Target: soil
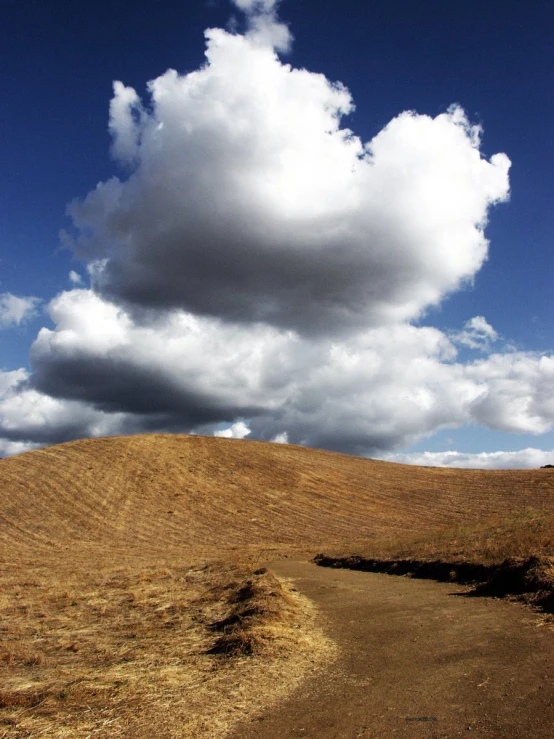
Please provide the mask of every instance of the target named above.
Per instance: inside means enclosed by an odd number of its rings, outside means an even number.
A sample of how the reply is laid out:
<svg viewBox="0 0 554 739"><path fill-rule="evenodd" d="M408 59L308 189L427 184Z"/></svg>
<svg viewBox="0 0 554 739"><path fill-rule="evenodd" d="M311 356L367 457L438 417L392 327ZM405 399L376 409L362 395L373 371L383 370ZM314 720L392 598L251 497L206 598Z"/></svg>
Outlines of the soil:
<svg viewBox="0 0 554 739"><path fill-rule="evenodd" d="M551 624L523 605L492 598L470 598L462 586L371 573L321 568L304 561L286 560L270 565L277 577L291 579L294 586L318 606L326 633L339 645L338 661L314 673L286 701L231 733L232 739L290 739L300 737L316 739L389 739L395 736L405 739L450 739L463 736L510 739L551 739L554 735L554 635Z"/></svg>

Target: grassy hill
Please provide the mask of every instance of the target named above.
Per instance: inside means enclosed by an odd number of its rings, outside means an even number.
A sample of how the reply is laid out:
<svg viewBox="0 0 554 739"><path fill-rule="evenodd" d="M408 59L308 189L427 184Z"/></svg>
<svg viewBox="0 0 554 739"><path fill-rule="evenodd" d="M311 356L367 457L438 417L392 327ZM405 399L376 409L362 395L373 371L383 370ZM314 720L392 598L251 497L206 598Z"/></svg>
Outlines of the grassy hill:
<svg viewBox="0 0 554 739"><path fill-rule="evenodd" d="M554 511L554 475L548 470L485 471L419 467L376 461L294 446L190 436L146 435L77 441L1 460L0 545L8 549L30 549L35 552L70 546L80 548L95 545L145 552L254 546L267 548L289 546L309 549L359 538L394 536L404 532L419 533L437 527L480 520L494 514L503 515L530 507Z"/></svg>
<svg viewBox="0 0 554 739"><path fill-rule="evenodd" d="M290 691L303 675L330 659L333 651L317 624L312 605L261 567L265 559L302 552L312 555L321 550L352 552L354 546L395 555L477 551L475 541L484 541L493 529L497 541L524 541L529 548L551 531L554 520L554 470L480 471L404 466L292 446L190 436L148 435L73 442L0 460L0 737L141 737L213 739L224 737L233 726ZM497 522L492 529L486 522L493 516Z"/></svg>

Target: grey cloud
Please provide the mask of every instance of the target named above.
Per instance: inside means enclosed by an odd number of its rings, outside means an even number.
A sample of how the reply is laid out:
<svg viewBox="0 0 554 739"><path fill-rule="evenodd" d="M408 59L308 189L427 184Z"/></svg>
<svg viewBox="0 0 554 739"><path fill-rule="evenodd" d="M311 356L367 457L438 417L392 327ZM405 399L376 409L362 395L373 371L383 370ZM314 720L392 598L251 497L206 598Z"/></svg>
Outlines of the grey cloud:
<svg viewBox="0 0 554 739"><path fill-rule="evenodd" d="M456 351L446 336L436 329L401 325L364 331L344 339L306 338L260 325L234 325L178 312L141 323L88 290L72 290L57 297L49 307L56 329L42 329L33 347L33 377L17 372L0 375L0 439L37 443L51 443L77 437L153 431L220 433L223 422L233 434L250 430L249 438L268 440L287 438L289 442L366 455L375 455L407 445L442 428L480 423L496 429L542 434L554 424L554 405L546 396L554 383L554 358L524 353L498 354L468 365L456 361Z"/></svg>
<svg viewBox="0 0 554 739"><path fill-rule="evenodd" d="M169 430L213 433L220 424L247 418L252 438L267 440L287 434L289 442L361 454L372 454L405 445L442 428L478 422L499 429L539 433L550 428L554 420L554 405L543 402L545 388L554 381L554 359L526 354L495 355L477 363L463 364L456 361L456 351L446 335L435 329L402 325L364 331L345 339L305 338L262 325L237 325L177 312L138 324L129 313L86 290L74 290L56 297L49 309L57 329L41 331L33 347L34 387L47 397L87 404L97 412L120 413L124 424L139 430Z"/></svg>
<svg viewBox="0 0 554 739"><path fill-rule="evenodd" d="M184 387L173 381L158 370L117 357L87 355L70 357L35 357L33 364L33 387L38 391L54 398L79 401L92 405L96 409L110 413L122 412L140 417L139 428L173 427L191 429L198 425L234 418L240 415L252 415L259 411L254 407L231 404L223 404L207 394ZM153 421L149 424L147 416L153 416Z"/></svg>

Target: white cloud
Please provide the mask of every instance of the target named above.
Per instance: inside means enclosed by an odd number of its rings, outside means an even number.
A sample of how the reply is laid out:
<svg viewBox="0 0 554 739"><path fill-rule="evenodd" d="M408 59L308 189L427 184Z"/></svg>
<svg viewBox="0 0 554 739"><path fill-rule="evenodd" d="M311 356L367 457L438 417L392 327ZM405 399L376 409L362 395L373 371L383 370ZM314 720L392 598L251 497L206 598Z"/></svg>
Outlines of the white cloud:
<svg viewBox="0 0 554 739"><path fill-rule="evenodd" d="M123 309L105 301L89 290L74 290L60 294L49 306L49 313L56 326L56 331L42 328L30 352L36 381L40 389L53 395L93 402L107 409L143 413L166 413L182 415L184 425L249 416L250 408L270 409L280 403L279 393L266 394L264 386L264 363L289 340L274 329L260 325L246 328L178 312L151 316L151 320L139 324Z"/></svg>
<svg viewBox="0 0 554 739"><path fill-rule="evenodd" d="M542 433L554 424L554 358L526 353L509 353L466 364L456 361L456 351L448 337L437 329L404 324L367 330L344 338L307 337L261 324L233 324L176 311L148 314L139 321L123 308L107 302L89 290L75 290L59 295L48 308L56 329L41 329L32 349L34 391L48 397L90 405L106 414L122 414L127 425L133 419L137 429L168 429L217 433L226 421L225 434L241 431L246 417L253 438L272 440L286 432L289 442L366 454L406 445L441 428L473 423L519 432Z"/></svg>
<svg viewBox="0 0 554 739"><path fill-rule="evenodd" d="M9 439L4 439L0 438L0 458L14 455L40 448L41 444L36 444L29 442L10 441Z"/></svg>
<svg viewBox="0 0 554 739"><path fill-rule="evenodd" d="M29 296L25 297L16 296L10 293L4 293L0 295L0 328L5 328L11 326L18 326L25 321L36 315L36 309L39 303L41 302L39 298Z"/></svg>
<svg viewBox="0 0 554 739"><path fill-rule="evenodd" d="M455 332L450 335L451 340L458 344L465 346L471 349L477 349L483 351L489 350L492 343L496 342L499 338L498 334L483 316L477 316L470 319L465 323L464 328L461 332Z"/></svg>
<svg viewBox="0 0 554 739"><path fill-rule="evenodd" d="M235 6L244 12L248 21L248 27L247 38L255 44L272 48L285 52L289 50L292 40L292 36L287 26L277 20L276 10L280 0L232 0Z"/></svg>
<svg viewBox="0 0 554 739"><path fill-rule="evenodd" d="M115 81L113 85L114 95L110 104L110 110L109 129L112 136L112 155L121 162L132 163L138 155L139 139L139 127L138 123L143 112L140 100L135 90L125 86L120 81Z"/></svg>
<svg viewBox="0 0 554 739"><path fill-rule="evenodd" d="M534 448L527 448L522 450L507 452L503 451L476 453L465 453L454 451L413 453L409 454L395 453L384 455L383 459L389 461L426 466L433 466L463 468L494 469L516 469L535 468L554 463L554 450L547 451Z"/></svg>
<svg viewBox="0 0 554 739"><path fill-rule="evenodd" d="M232 0L236 7L248 13L257 12L269 13L273 11L278 4L279 0Z"/></svg>
<svg viewBox="0 0 554 739"><path fill-rule="evenodd" d="M10 371L0 371L0 397L4 396L7 393L15 390L28 379L28 373L22 367L21 369Z"/></svg>
<svg viewBox="0 0 554 739"><path fill-rule="evenodd" d="M78 285L82 283L82 277L76 271L72 270L69 273L69 278L71 282L75 285Z"/></svg>
<svg viewBox="0 0 554 739"><path fill-rule="evenodd" d="M238 421L229 427L223 429L215 430L213 434L214 436L224 438L231 438L242 439L249 435L251 432L247 424L243 421Z"/></svg>
<svg viewBox="0 0 554 739"><path fill-rule="evenodd" d="M126 178L102 182L82 201L73 203L71 211L77 231L75 250L92 263L93 286L106 297L148 309L179 308L198 315L211 315L228 321L263 322L309 335L341 333L413 319L473 277L487 256L488 244L484 231L490 206L507 199L509 159L500 153L487 160L480 155L480 128L471 124L458 106L433 118L410 111L401 113L368 143L340 124L354 106L348 89L317 74L282 63L274 51L275 40L209 29L207 36L206 65L184 76L171 69L148 84L150 99L144 106L133 89L115 82L110 121L114 154L133 168ZM273 28L276 22L270 13L252 16Z"/></svg>
<svg viewBox="0 0 554 739"><path fill-rule="evenodd" d="M517 353L496 354L468 366L465 371L466 378L482 389L471 405L471 416L477 423L496 429L515 432L543 433L551 429L554 418L554 356L542 356L530 353L516 352Z"/></svg>

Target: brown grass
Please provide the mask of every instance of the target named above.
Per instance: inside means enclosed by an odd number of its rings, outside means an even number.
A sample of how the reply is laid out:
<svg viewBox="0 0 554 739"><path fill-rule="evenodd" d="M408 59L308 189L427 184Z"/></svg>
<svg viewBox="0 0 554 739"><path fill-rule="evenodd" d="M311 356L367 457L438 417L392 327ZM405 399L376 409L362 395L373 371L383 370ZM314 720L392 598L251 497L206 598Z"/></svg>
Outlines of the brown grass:
<svg viewBox="0 0 554 739"><path fill-rule="evenodd" d="M406 535L385 539L361 540L336 549L333 553L354 553L370 558L386 560L413 558L423 561L467 562L480 563L488 566L501 564L506 558L525 559L533 557L540 559L554 556L554 511L529 508L505 516L493 515L480 522L472 522L436 529L415 535Z"/></svg>
<svg viewBox="0 0 554 739"><path fill-rule="evenodd" d="M461 522L480 521L492 515L503 515L530 507L554 511L554 470L491 471L417 467L369 460L300 447L213 438L164 435L147 435L78 441L0 460L4 504L0 512L0 544L21 550L67 552L84 544L128 551L129 547L154 553L185 548L196 551L221 546L242 551L246 545L268 550L297 547L309 550L322 544L360 538L391 537L407 530L416 533Z"/></svg>
<svg viewBox="0 0 554 739"><path fill-rule="evenodd" d="M481 523L471 523L434 530L414 536L403 536L387 540L376 540L349 544L316 556L313 561L323 566L341 567L393 574L460 582L474 585L474 594L514 597L549 613L554 614L554 512L529 508L503 517L493 516Z"/></svg>
<svg viewBox="0 0 554 739"><path fill-rule="evenodd" d="M281 678L296 680L312 663L311 650L319 660L318 632L310 627L307 606L285 588L269 573L241 563L180 561L152 564L132 560L118 566L89 568L64 564L5 571L2 578L0 665L0 737L89 737L217 737L264 704L252 696L252 687L266 692L269 700L280 691ZM292 654L286 665L279 665L280 658ZM304 631L297 629L299 623L308 624Z"/></svg>
<svg viewBox="0 0 554 739"><path fill-rule="evenodd" d="M367 550L437 556L499 558L506 552L552 551L552 525L554 514L554 473L549 470L496 472L408 467L296 447L198 437L155 435L79 441L1 460L0 551L0 737L222 737L235 724L278 698L333 651L316 627L312 607L262 569L263 562L287 554L312 554L324 548L353 552L354 540Z"/></svg>

